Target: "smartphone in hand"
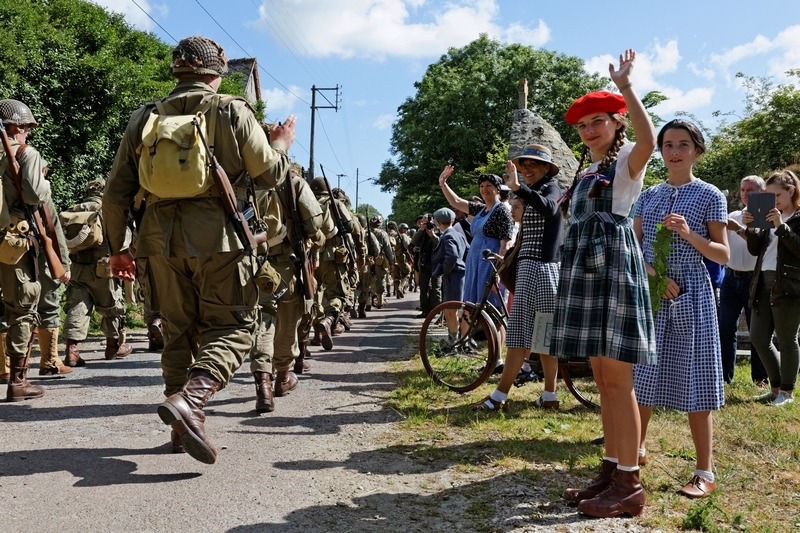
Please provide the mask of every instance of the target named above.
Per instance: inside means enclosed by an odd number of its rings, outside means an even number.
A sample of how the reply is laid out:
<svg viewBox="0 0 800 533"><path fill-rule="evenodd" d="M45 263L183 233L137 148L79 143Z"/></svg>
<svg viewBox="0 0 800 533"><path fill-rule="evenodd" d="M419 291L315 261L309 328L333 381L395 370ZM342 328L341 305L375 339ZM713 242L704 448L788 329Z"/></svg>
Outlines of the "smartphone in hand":
<svg viewBox="0 0 800 533"><path fill-rule="evenodd" d="M776 207L776 197L775 193L767 192L749 192L748 199L747 211L753 215L754 221L746 225L750 228L767 229L774 228L774 224L766 219L767 214Z"/></svg>

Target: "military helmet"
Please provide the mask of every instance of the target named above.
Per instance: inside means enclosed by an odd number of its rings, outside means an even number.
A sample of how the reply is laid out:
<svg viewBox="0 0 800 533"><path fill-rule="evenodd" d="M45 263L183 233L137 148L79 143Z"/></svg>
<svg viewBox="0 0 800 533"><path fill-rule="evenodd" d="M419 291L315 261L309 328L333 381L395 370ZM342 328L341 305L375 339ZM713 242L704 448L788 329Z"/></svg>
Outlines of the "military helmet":
<svg viewBox="0 0 800 533"><path fill-rule="evenodd" d="M339 200L343 200L348 197L347 196L345 192L341 188L337 187L332 189L332 191L333 197Z"/></svg>
<svg viewBox="0 0 800 533"><path fill-rule="evenodd" d="M370 221L370 225L375 227L379 227L382 223L383 221L383 217L379 215L375 215L371 217Z"/></svg>
<svg viewBox="0 0 800 533"><path fill-rule="evenodd" d="M402 230L404 229L407 230L409 229L409 227L406 223L402 223L399 225L399 229Z"/></svg>
<svg viewBox="0 0 800 533"><path fill-rule="evenodd" d="M315 195L327 194L326 182L324 177L315 177L310 183L310 187L312 191Z"/></svg>
<svg viewBox="0 0 800 533"><path fill-rule="evenodd" d="M99 179L88 182L85 187L85 196L89 197L92 196L102 196L106 183L104 179Z"/></svg>
<svg viewBox="0 0 800 533"><path fill-rule="evenodd" d="M20 101L12 99L4 99L0 101L0 118L4 124L13 124L19 126L27 125L38 126L38 125L30 109L27 105Z"/></svg>
<svg viewBox="0 0 800 533"><path fill-rule="evenodd" d="M359 222L362 227L366 227L367 225L367 221L366 217L362 214L358 214L357 217L357 218Z"/></svg>
<svg viewBox="0 0 800 533"><path fill-rule="evenodd" d="M181 40L172 52L171 74L176 77L185 74L195 74L220 76L228 71L227 65L228 61L221 46L212 40L201 36L193 36Z"/></svg>
<svg viewBox="0 0 800 533"><path fill-rule="evenodd" d="M389 221L387 224L387 228L392 229L397 229L397 223L394 221Z"/></svg>

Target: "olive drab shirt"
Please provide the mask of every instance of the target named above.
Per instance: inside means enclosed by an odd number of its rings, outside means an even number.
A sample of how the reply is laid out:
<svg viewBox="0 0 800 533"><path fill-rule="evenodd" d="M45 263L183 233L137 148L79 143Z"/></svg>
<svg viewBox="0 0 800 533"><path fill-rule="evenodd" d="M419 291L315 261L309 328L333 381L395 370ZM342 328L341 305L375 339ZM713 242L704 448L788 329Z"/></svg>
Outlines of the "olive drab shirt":
<svg viewBox="0 0 800 533"><path fill-rule="evenodd" d="M319 196L318 200L324 212L324 221L322 231L326 238L326 242L319 259L323 261L335 260L335 248L343 244L337 236L338 229L332 205L330 196L325 194ZM351 213L341 201L334 199L342 218L342 221L345 231L350 234L354 231L353 216Z"/></svg>
<svg viewBox="0 0 800 533"><path fill-rule="evenodd" d="M205 198L160 201L147 206L138 233L137 256L193 257L243 249L218 196ZM248 172L257 188L274 188L287 174L290 163L282 142L276 141L271 145L248 104L243 99L223 97L217 114L213 152L232 183ZM138 160L137 150L141 144L143 127L156 105L152 101L136 111L132 115L115 158L103 198L103 215L112 255L126 250L125 231L129 210L139 189ZM216 93L207 83L197 80L179 82L167 98L171 105L189 114L201 109Z"/></svg>
<svg viewBox="0 0 800 533"><path fill-rule="evenodd" d="M295 192L299 217L302 225L302 232L306 240L307 247L322 246L325 240L320 230L323 224L323 212L321 207L306 181L301 178L293 178L292 182L295 188ZM277 201L281 203L282 223L286 226L292 223L289 219L290 215L289 202L291 201L288 189L289 181L285 179L280 181L277 187L273 190L266 190L260 189L256 190L256 196L260 212L264 213L271 212L267 203ZM268 252L269 257L283 256L288 257L294 253L293 244L294 237L291 231L287 228L286 234L280 243L271 245Z"/></svg>
<svg viewBox="0 0 800 533"><path fill-rule="evenodd" d="M379 254L383 254L388 260L390 265L395 265L395 257L388 234L381 229L372 227L370 230L377 239L379 244Z"/></svg>
<svg viewBox="0 0 800 533"><path fill-rule="evenodd" d="M403 264L407 265L410 264L410 258L411 238L405 233L398 233L395 238L395 246L394 250L395 254L395 260L396 264Z"/></svg>
<svg viewBox="0 0 800 533"><path fill-rule="evenodd" d="M353 216L352 218L354 229L352 234L355 254L356 253L356 260L361 263L365 262L368 254L367 245L365 237L365 230L361 225L357 217Z"/></svg>

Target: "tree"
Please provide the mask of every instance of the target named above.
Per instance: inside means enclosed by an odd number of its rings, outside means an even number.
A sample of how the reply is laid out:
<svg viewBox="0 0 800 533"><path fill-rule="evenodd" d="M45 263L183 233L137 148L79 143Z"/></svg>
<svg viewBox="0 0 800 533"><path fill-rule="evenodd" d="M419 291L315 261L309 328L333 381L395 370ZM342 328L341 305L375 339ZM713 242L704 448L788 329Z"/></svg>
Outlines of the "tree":
<svg viewBox="0 0 800 533"><path fill-rule="evenodd" d="M454 164L457 170L450 181L458 190L474 182L474 170L487 164L487 155L496 151L498 139L506 139L518 101L517 84L520 78L527 78L529 83L529 107L553 124L568 144L578 143L577 131L563 122L564 113L575 98L606 86L606 80L595 74L586 73L580 58L517 44L503 44L482 34L478 39L460 49L451 49L437 62L429 66L421 81L415 83L416 93L398 108L398 119L393 126L390 150L395 159L384 162L378 181L384 190L397 192L392 208L396 213L407 212L406 202L414 203L416 214L440 207L444 202L436 179L445 164Z"/></svg>
<svg viewBox="0 0 800 533"><path fill-rule="evenodd" d="M30 141L50 163L50 178L55 202L61 208L80 200L84 183L107 175L131 112L150 99L167 94L175 84L169 73L171 48L151 34L133 29L120 15L108 13L99 6L79 0L33 0L24 2L1 2L0 7L0 71L3 77L0 98L20 99L31 108L40 126L32 131Z"/></svg>
<svg viewBox="0 0 800 533"><path fill-rule="evenodd" d="M367 222L374 215L382 216L380 212L373 206L367 203L361 203L356 210L356 214L361 214L367 218Z"/></svg>
<svg viewBox="0 0 800 533"><path fill-rule="evenodd" d="M800 90L793 84L774 86L769 78L752 78L740 73L736 76L743 79L747 93L744 118L729 125L723 124L716 133L710 136L707 153L696 165L696 174L705 180L715 184L721 189L738 190L739 182L745 176L754 174L765 176L770 172L800 163ZM800 70L788 71L789 76L800 77Z"/></svg>

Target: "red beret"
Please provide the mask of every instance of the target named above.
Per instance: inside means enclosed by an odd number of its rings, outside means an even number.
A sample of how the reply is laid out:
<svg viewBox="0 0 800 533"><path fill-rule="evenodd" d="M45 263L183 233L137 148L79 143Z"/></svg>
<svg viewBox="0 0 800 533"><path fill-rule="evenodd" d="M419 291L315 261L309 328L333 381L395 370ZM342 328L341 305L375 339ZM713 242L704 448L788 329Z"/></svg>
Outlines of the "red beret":
<svg viewBox="0 0 800 533"><path fill-rule="evenodd" d="M625 114L627 107L623 97L619 94L615 94L605 91L596 91L585 95L577 99L570 107L565 115L565 119L568 124L574 125L582 118L591 114L603 112Z"/></svg>

